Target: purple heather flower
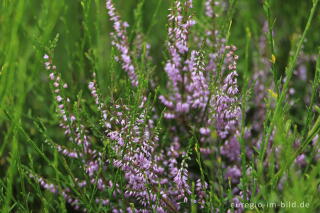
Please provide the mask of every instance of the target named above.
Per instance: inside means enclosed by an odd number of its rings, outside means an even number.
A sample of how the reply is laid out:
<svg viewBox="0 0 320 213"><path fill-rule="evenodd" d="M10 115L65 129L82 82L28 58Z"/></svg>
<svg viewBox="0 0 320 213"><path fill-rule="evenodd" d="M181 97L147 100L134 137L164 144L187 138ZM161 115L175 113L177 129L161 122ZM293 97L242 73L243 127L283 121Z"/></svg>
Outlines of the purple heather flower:
<svg viewBox="0 0 320 213"><path fill-rule="evenodd" d="M223 82L222 88L218 93L215 98L215 104L216 110L215 114L216 126L218 134L222 139L226 139L229 135L236 134L238 130L238 126L241 115L241 112L237 95L239 92L237 86L237 77L238 75L236 71L236 64L237 58L234 52L237 49L233 46L227 46L226 49L230 51L226 55L226 60L228 64L229 72Z"/></svg>
<svg viewBox="0 0 320 213"><path fill-rule="evenodd" d="M198 200L197 201L200 206L200 208L204 208L205 202L207 200L205 200L207 196L207 192L206 191L208 187L208 185L204 180L202 183L201 179L198 179L196 182L196 188L195 190L197 194L198 198Z"/></svg>
<svg viewBox="0 0 320 213"><path fill-rule="evenodd" d="M225 172L225 177L230 180L232 184L238 184L239 182L239 180L241 176L241 170L236 166L232 166L234 167L228 167L226 173Z"/></svg>
<svg viewBox="0 0 320 213"><path fill-rule="evenodd" d="M302 154L298 156L297 157L295 160L295 162L298 166L303 167L307 165L306 159L306 155L304 154Z"/></svg>
<svg viewBox="0 0 320 213"><path fill-rule="evenodd" d="M214 14L212 6L213 0L207 0L205 3L205 13L207 17L212 18L214 17Z"/></svg>
<svg viewBox="0 0 320 213"><path fill-rule="evenodd" d="M35 180L45 189L55 194L59 194L62 195L65 200L72 206L76 209L78 209L80 208L80 204L79 200L70 195L70 191L67 187L65 190L59 190L59 187L51 183L49 183L43 178L33 174L30 174L29 177ZM87 209L83 208L84 211Z"/></svg>
<svg viewBox="0 0 320 213"><path fill-rule="evenodd" d="M202 127L201 129L200 127L200 134L205 135L209 135L210 134L210 130L211 129Z"/></svg>
<svg viewBox="0 0 320 213"><path fill-rule="evenodd" d="M129 207L122 203L112 202L107 198L100 198L99 194L94 200L97 204L111 206L114 212L148 212L152 209L158 212L174 212L183 211L188 202L197 202L202 209L206 200L208 184L203 180L197 180L195 190L197 200L190 200L191 191L189 183L197 176L188 170L188 154L183 146L180 134L186 133L184 127L174 126L170 129L175 133L169 146L164 148L160 146L158 133L154 119L149 113L147 97L141 97L139 107L122 104L123 99L116 100L117 104L105 105L95 78L87 85L100 116L100 127L103 131L101 138L112 146L112 153L106 161L96 147L101 145L102 141L94 140L89 136L85 126L81 124L81 117L75 117L70 111L68 106L70 101L62 91L68 87L61 79L50 59L47 55L45 66L50 72L49 77L54 89L54 95L60 120L60 126L64 129L66 136L75 142L76 149L71 149L60 146L55 147L60 153L83 162L81 168L85 177L75 177L74 185L80 189L93 186L103 193L112 189L114 198L124 197L131 203L135 203L135 207ZM163 116L167 119L175 119L179 122L190 124L195 126L201 142L208 142L211 135L211 130L216 127L219 139L223 141L223 145L219 147L200 147L200 152L208 154L220 150L224 160L223 167L227 170L225 176L235 184L239 182L241 171L238 166L239 161L240 147L237 140L240 116L237 81L236 62L238 58L234 53L236 49L232 46L226 46L224 39L214 41L203 38L203 42L217 51L205 57L203 52L193 48L190 44L191 27L196 23L188 13L192 7L192 0L186 1L175 1L175 8L170 10L168 36L168 50L169 56L164 68L168 78L168 93L161 95L159 99L167 109ZM111 0L107 0L106 5L114 30L112 34L112 45L120 52L116 60L120 62L123 70L127 72L133 86L138 86L136 71L127 35L128 24L120 19ZM73 198L70 190L63 189L62 196L77 209L81 207L80 199ZM220 77L224 80L211 88L212 79L217 74L218 62L225 55ZM109 171L117 170L122 176L121 183L109 181L109 175L103 175ZM215 31L207 31L205 36L215 38ZM53 185L44 185L44 187L55 191ZM205 3L212 7L213 1L209 0ZM123 190L119 190L123 180L125 184ZM209 16L214 16L213 11L208 11Z"/></svg>
<svg viewBox="0 0 320 213"><path fill-rule="evenodd" d="M240 145L235 135L229 139L228 138L220 148L221 155L225 156L229 161L234 162L239 162L240 160Z"/></svg>
<svg viewBox="0 0 320 213"><path fill-rule="evenodd" d="M178 199L183 199L183 202L187 203L188 201L188 197L191 193L189 184L187 183L188 177L188 169L187 171L188 164L183 160L181 167L177 172L176 176L174 178L174 182L176 183L178 191Z"/></svg>
<svg viewBox="0 0 320 213"><path fill-rule="evenodd" d="M191 18L191 16L183 17L183 4L179 1L176 1L175 8L170 10L171 12L168 17L170 23L168 31L169 40L168 45L168 49L170 54L170 58L165 65L165 70L169 79L169 83L170 95L168 96L161 95L159 98L162 103L167 107L169 112L165 112L165 118L170 119L176 118L183 114L188 114L191 109L204 109L207 103L209 92L207 83L203 73L204 71L204 65L201 58L201 54L197 51L191 51L190 57L186 59L184 57L189 51L188 42L189 30L195 23ZM187 8L192 8L192 2L190 1L184 5Z"/></svg>
<svg viewBox="0 0 320 213"><path fill-rule="evenodd" d="M129 26L127 22L123 22L117 14L116 10L113 4L112 0L107 0L106 3L106 8L107 8L110 19L113 23L113 27L115 31L114 33L110 33L113 39L112 43L117 49L120 53L120 60L122 64L122 68L126 71L132 84L132 86L138 86L138 81L137 76L135 72L135 67L134 67L132 59L129 52L129 45L127 35L127 30L128 26Z"/></svg>

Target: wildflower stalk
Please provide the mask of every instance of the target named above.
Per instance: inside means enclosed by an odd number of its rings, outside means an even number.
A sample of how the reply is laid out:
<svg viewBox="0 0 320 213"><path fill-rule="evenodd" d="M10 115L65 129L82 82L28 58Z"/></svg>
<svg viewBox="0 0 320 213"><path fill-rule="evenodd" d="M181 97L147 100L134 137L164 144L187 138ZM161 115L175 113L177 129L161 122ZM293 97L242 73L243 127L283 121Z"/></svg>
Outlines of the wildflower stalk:
<svg viewBox="0 0 320 213"><path fill-rule="evenodd" d="M113 39L112 44L116 47L120 54L120 58L116 58L121 62L122 67L127 73L130 79L131 83L133 87L137 87L138 85L138 78L136 74L136 69L133 63L132 57L130 53L129 41L128 38L127 33L127 29L129 26L127 22L123 22L118 14L113 4L112 0L107 0L106 3L106 8L107 8L110 19L113 23L113 27L115 31L114 33L110 33Z"/></svg>
<svg viewBox="0 0 320 213"><path fill-rule="evenodd" d="M263 4L264 9L267 17L268 25L268 36L269 44L271 52L271 56L270 59L272 63L271 67L271 71L273 75L274 81L274 83L276 87L276 92L279 92L279 82L280 84L279 77L280 77L278 72L277 71L275 66L276 58L274 47L273 28L274 23L272 22L271 17L271 4L270 0L265 0Z"/></svg>

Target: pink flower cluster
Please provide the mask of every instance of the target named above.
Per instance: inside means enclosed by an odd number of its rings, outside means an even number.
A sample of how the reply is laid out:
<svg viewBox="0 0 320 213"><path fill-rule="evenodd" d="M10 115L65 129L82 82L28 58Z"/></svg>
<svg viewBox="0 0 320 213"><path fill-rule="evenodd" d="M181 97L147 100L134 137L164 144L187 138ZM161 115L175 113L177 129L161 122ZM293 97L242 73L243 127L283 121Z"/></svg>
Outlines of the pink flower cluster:
<svg viewBox="0 0 320 213"><path fill-rule="evenodd" d="M106 8L107 8L110 19L113 23L113 27L115 31L115 32L111 33L112 39L113 37L112 45L115 46L120 53L120 59L119 59L122 65L123 70L126 71L131 81L132 86L136 87L137 85L138 87L138 80L137 76L135 72L135 68L130 53L130 49L128 41L127 33L127 29L130 25L126 22L123 22L117 14L116 10L113 4L112 0L107 0L106 3Z"/></svg>

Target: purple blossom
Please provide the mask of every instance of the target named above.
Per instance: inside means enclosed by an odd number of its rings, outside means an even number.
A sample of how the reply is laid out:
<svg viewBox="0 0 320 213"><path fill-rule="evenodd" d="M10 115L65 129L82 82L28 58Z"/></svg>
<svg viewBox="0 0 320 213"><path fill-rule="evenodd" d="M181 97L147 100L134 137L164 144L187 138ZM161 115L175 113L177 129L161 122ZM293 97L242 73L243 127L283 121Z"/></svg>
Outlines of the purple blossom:
<svg viewBox="0 0 320 213"><path fill-rule="evenodd" d="M233 52L237 49L233 46L227 46L226 49L230 51L226 55L226 60L228 63L229 72L223 82L222 88L214 98L216 111L215 113L216 127L218 134L222 139L226 139L230 135L232 135L238 132L238 126L241 115L241 112L237 95L239 92L237 86L237 77L238 75L236 71L236 62L238 57Z"/></svg>
<svg viewBox="0 0 320 213"><path fill-rule="evenodd" d="M188 201L188 197L191 193L190 187L188 183L187 184L188 176L188 171L187 169L188 165L184 159L182 163L181 162L181 167L177 172L176 176L174 178L174 182L176 183L178 191L177 193L178 199L183 199L183 202L187 203Z"/></svg>
<svg viewBox="0 0 320 213"><path fill-rule="evenodd" d="M229 161L234 162L240 162L240 145L235 135L229 139L228 138L220 148L221 155L225 156Z"/></svg>
<svg viewBox="0 0 320 213"><path fill-rule="evenodd" d="M225 175L226 179L230 179L230 180L232 184L236 184L239 183L239 180L241 176L241 170L236 166L232 166L234 167L228 167Z"/></svg>
<svg viewBox="0 0 320 213"><path fill-rule="evenodd" d="M137 85L138 87L138 80L137 76L135 72L135 68L131 57L130 54L129 45L127 35L127 29L129 26L127 22L123 22L117 14L116 10L113 4L112 0L107 0L106 3L106 8L107 8L110 19L113 23L113 27L115 31L114 33L111 33L112 39L113 37L112 45L115 46L120 53L120 60L122 65L123 71L124 69L127 73L131 82L132 86L136 87Z"/></svg>
<svg viewBox="0 0 320 213"><path fill-rule="evenodd" d="M80 201L72 196L71 194L70 196L70 190L71 189L67 188L64 190L60 190L58 186L54 185L53 183L49 183L48 181L43 178L33 174L29 174L29 177L36 180L43 188L55 194L59 194L72 206L77 210L80 208ZM87 211L85 210L87 209L83 208L84 211Z"/></svg>
<svg viewBox="0 0 320 213"><path fill-rule="evenodd" d="M196 182L196 188L195 190L197 194L198 198L198 200L197 201L200 206L200 208L204 208L207 196L207 192L206 191L208 187L208 185L205 181L201 181L199 178Z"/></svg>
<svg viewBox="0 0 320 213"><path fill-rule="evenodd" d="M155 125L157 116L152 116L155 110L148 106L150 100L145 96L140 97L138 105L127 104L126 100L109 98L109 103L105 103L104 98L100 92L95 74L92 81L88 85L95 107L100 116L96 126L101 134L98 138L88 130L82 122L81 114L73 113L70 109L70 99L64 96L63 90L69 87L64 83L48 55L44 57L54 95L54 99L60 119L60 125L65 132L66 137L72 141L71 148L58 145L52 146L62 154L80 162L82 173L74 178L74 186L81 190L94 186L97 190L97 195L93 200L97 205L110 206L114 212L153 212L176 212L185 211L185 206L190 206L190 202L198 203L200 208L204 208L207 197L208 183L198 177L188 166L189 156L194 147L186 151L184 141L186 137L179 137L191 129L195 129L200 142L214 142L205 147L200 147L200 152L207 155L220 150L223 168L226 168L225 178L230 180L234 185L238 184L242 173L239 167L240 146L237 140L240 116L238 93L236 65L238 57L235 53L235 46L226 46L224 39L217 40L204 39L203 41L211 47L217 47L215 52L208 55L190 44L191 28L195 23L191 15L192 1L175 1L175 7L170 10L167 48L169 56L165 64L164 70L168 77L167 93L160 95L159 99L167 109L164 113L165 119L174 119L179 124L169 127L173 134L169 146L159 142L159 128ZM116 60L120 62L123 70L127 72L133 86L138 86L136 71L127 35L128 24L121 21L111 0L107 0L106 6L114 28L112 45L116 47L119 53ZM56 190L55 186L40 183L45 188L60 194L77 209L82 207L80 198L74 198L75 194L68 188ZM192 193L190 185L196 179L195 200L190 199ZM217 63L224 55L226 56L219 76ZM104 156L102 144L112 149L109 156ZM220 33L216 31L206 31L206 37L214 37ZM114 171L123 177L115 180L109 178ZM222 147L218 147L213 144L216 140L223 141ZM221 77L222 82L211 82L214 77ZM100 197L108 192L112 191L112 197ZM134 203L135 207L127 206L127 202ZM208 6L212 7L213 1L207 1ZM213 137L216 129L219 139ZM127 201L114 201L124 197ZM210 16L214 16L213 11L207 11Z"/></svg>
<svg viewBox="0 0 320 213"><path fill-rule="evenodd" d="M205 12L206 16L210 17L208 18L213 18L214 14L214 12L212 6L213 0L207 0L205 3Z"/></svg>
<svg viewBox="0 0 320 213"><path fill-rule="evenodd" d="M305 154L302 154L298 156L297 157L295 160L295 162L298 166L303 167L307 165L306 156Z"/></svg>

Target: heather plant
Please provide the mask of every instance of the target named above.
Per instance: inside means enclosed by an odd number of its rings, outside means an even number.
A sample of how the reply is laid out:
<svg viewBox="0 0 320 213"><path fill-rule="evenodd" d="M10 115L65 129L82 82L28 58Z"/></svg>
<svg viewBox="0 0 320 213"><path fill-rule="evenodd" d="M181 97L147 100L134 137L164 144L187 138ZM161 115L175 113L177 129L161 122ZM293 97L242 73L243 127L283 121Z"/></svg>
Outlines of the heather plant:
<svg viewBox="0 0 320 213"><path fill-rule="evenodd" d="M228 0L120 1L110 0L44 1L40 4L35 1L0 2L0 26L2 38L0 42L0 125L0 167L4 172L0 174L0 212L231 212L320 212L320 155L319 134L320 128L319 107L320 65L318 32L319 22L318 0L300 2L279 7L278 1L267 0L259 2Z"/></svg>

